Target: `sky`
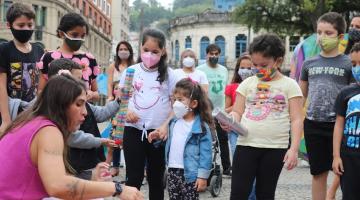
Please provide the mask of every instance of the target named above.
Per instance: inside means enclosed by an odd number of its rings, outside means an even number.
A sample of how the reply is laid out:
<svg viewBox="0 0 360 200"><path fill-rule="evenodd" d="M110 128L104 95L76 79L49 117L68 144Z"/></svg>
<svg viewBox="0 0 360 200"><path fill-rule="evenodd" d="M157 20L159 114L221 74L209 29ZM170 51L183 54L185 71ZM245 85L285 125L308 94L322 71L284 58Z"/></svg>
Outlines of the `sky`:
<svg viewBox="0 0 360 200"><path fill-rule="evenodd" d="M173 2L173 0L157 0L163 7L167 8L171 7L171 6ZM132 3L135 1L133 0L128 1L130 2L130 6L132 6ZM147 0L143 0L146 2L147 2Z"/></svg>

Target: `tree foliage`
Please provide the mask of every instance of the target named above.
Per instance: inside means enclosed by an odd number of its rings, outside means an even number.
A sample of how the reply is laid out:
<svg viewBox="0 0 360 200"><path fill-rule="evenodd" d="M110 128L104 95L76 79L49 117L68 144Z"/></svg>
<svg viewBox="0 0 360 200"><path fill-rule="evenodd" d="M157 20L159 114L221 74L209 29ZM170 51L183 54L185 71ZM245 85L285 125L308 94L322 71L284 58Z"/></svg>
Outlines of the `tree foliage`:
<svg viewBox="0 0 360 200"><path fill-rule="evenodd" d="M165 9L157 0L148 0L147 3L142 0L135 0L131 8L130 15L130 31L140 31L140 27L143 26L144 28L149 26L154 25L159 28L165 32L167 32L169 27L169 20L176 17L194 14L199 13L204 11L208 8L212 8L213 4L213 0L174 0L172 10Z"/></svg>
<svg viewBox="0 0 360 200"><path fill-rule="evenodd" d="M236 8L233 14L233 19L237 22L251 26L256 33L261 29L274 32L279 34L292 35L295 33L302 34L306 34L313 33L316 29L316 21L324 12L333 11L342 13L347 20L352 12L360 10L360 2L353 0L246 0L244 4Z"/></svg>

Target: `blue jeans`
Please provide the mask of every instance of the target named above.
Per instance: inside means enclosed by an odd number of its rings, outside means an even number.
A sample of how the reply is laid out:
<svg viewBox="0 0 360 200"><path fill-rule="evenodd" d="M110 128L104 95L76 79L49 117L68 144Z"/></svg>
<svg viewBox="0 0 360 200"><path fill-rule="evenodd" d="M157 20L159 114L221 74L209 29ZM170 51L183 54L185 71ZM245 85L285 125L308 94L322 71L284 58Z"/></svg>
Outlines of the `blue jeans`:
<svg viewBox="0 0 360 200"><path fill-rule="evenodd" d="M231 149L232 157L231 155L232 159L236 148L236 147L238 135L236 132L230 131L232 132L229 132L228 136Z"/></svg>

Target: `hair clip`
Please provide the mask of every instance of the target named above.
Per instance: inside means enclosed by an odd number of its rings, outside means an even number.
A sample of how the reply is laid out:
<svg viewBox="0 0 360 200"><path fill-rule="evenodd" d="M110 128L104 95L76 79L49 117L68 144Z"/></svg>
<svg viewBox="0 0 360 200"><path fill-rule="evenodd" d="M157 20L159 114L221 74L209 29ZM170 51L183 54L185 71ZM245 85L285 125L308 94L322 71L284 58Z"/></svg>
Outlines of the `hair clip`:
<svg viewBox="0 0 360 200"><path fill-rule="evenodd" d="M59 70L57 74L60 75L65 75L66 74L71 76L71 72L68 70Z"/></svg>
<svg viewBox="0 0 360 200"><path fill-rule="evenodd" d="M189 77L187 78L195 85L199 84L198 83L198 82Z"/></svg>

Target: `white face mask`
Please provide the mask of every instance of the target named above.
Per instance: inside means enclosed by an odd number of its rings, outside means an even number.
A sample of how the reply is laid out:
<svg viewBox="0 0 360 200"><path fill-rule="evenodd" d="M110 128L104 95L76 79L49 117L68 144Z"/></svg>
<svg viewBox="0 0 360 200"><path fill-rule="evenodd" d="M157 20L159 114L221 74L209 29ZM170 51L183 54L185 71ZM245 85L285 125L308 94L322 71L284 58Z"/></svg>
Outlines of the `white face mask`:
<svg viewBox="0 0 360 200"><path fill-rule="evenodd" d="M180 119L181 118L182 118L190 111L192 110L189 107L183 103L179 101L175 101L173 105L173 110L176 117Z"/></svg>
<svg viewBox="0 0 360 200"><path fill-rule="evenodd" d="M195 64L195 59L191 57L186 57L184 58L182 63L184 67L188 67L189 68L194 66Z"/></svg>
<svg viewBox="0 0 360 200"><path fill-rule="evenodd" d="M241 67L238 71L238 73L242 80L244 80L249 77L254 75L254 73L252 69L241 69Z"/></svg>

